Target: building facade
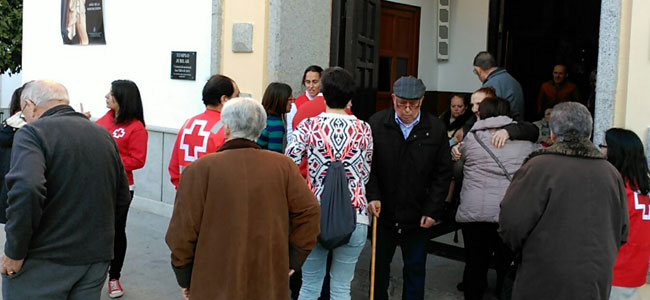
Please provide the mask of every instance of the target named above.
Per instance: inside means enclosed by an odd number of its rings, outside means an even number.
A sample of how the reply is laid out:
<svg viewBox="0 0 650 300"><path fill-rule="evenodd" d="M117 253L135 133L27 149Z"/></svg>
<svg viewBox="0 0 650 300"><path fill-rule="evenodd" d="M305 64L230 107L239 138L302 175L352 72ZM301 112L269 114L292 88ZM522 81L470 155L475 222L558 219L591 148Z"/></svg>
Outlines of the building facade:
<svg viewBox="0 0 650 300"><path fill-rule="evenodd" d="M57 1L25 1L24 6L23 35L23 70L18 80L4 78L1 84L2 106L7 108L11 91L18 85L31 79L51 79L63 83L69 90L73 107L79 109L80 104L96 118L106 113L104 97L114 79L130 79L137 83L141 91L149 133L149 152L145 168L135 172L136 194L134 205L163 214L170 214L175 195L166 170L177 131L186 119L205 110L200 96L202 87L211 74L222 73L236 81L242 94L260 100L266 86L273 81L285 82L293 87L295 97L304 91L301 82L302 72L308 65L342 65L354 74L363 97L354 101L364 118L382 105L380 97L391 93L381 85L402 74L417 74L427 86L427 100L432 111L439 112L450 92L474 92L481 84L471 71L474 54L488 48L492 0L396 0L390 3L374 0L212 0L206 1L119 2L103 1L105 45L64 45L58 28L61 22L60 5ZM598 68L594 142L600 142L606 129L613 126L628 128L636 132L647 146L650 122L650 96L645 77L650 71L650 2L641 0L601 0L598 49ZM170 79L172 51L196 52L195 80ZM396 42L379 44L387 29L379 8L393 4L398 7L394 13L396 28L417 28L407 41L404 34L394 34ZM416 46L403 56L397 46L409 43ZM449 29L443 40L439 29L441 23ZM440 43L445 40L447 57L441 56ZM410 13L400 11L399 5L405 6ZM441 8L447 9L447 16L441 16Z"/></svg>

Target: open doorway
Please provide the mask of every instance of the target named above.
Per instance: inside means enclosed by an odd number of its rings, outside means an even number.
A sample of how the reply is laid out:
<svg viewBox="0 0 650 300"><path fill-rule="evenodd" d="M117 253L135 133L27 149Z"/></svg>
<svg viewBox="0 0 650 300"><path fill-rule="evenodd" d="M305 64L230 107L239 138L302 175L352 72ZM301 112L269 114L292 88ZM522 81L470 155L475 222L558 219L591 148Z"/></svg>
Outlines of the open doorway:
<svg viewBox="0 0 650 300"><path fill-rule="evenodd" d="M505 67L522 85L526 103L526 119L531 120L539 119L541 115L537 110L537 98L541 84L546 81L551 80L553 67L557 63L567 64L569 75L568 80L576 84L580 90L580 102L585 103L593 96L593 88L590 83L590 73L596 68L597 60L601 2L591 0L540 0L532 1L490 0L490 9L488 33L488 50L496 56L498 64Z"/></svg>

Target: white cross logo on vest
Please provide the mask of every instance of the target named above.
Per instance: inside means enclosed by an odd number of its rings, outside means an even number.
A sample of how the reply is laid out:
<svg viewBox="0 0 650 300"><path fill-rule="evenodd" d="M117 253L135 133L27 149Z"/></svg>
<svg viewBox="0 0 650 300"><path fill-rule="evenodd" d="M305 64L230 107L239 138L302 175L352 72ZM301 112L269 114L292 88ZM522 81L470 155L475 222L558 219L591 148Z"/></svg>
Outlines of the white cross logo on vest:
<svg viewBox="0 0 650 300"><path fill-rule="evenodd" d="M638 195L639 194L635 192L634 194L635 200L635 209L644 211L643 212L642 215L642 219L645 220L650 220L650 212L648 209L649 206L650 208L650 202L649 204L639 203Z"/></svg>
<svg viewBox="0 0 650 300"><path fill-rule="evenodd" d="M119 128L115 130L114 130L112 134L114 138L118 139L124 137L125 135L125 130L123 128Z"/></svg>
<svg viewBox="0 0 650 300"><path fill-rule="evenodd" d="M180 143L180 149L184 150L185 156L185 161L191 162L198 159L198 153L205 153L207 149L208 140L210 133L209 131L205 131L205 127L207 124L207 120L194 120L192 124L188 128L184 129L182 135ZM192 136L195 127L198 127L198 132L196 136ZM190 151L190 147L193 147L192 151ZM194 146L199 144L202 146ZM189 154L193 151L193 155ZM202 139L197 141L197 138ZM185 141L187 136L187 142Z"/></svg>

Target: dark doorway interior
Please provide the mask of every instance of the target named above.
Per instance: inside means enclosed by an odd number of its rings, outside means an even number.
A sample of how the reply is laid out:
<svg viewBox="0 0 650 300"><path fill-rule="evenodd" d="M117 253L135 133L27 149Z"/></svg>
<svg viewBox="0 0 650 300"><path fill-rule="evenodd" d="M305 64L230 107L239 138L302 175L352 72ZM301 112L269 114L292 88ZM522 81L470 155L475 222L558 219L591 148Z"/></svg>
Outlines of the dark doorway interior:
<svg viewBox="0 0 650 300"><path fill-rule="evenodd" d="M597 62L600 13L600 0L538 0L534 1L490 0L490 10L488 34L488 51L496 55L499 65L504 67L521 83L526 101L526 119L531 120L539 119L540 115L536 110L536 101L540 86L545 81L551 80L553 66L560 61L568 65L570 80L579 86L581 94L581 102L585 103L593 91L589 83L589 74L596 68Z"/></svg>

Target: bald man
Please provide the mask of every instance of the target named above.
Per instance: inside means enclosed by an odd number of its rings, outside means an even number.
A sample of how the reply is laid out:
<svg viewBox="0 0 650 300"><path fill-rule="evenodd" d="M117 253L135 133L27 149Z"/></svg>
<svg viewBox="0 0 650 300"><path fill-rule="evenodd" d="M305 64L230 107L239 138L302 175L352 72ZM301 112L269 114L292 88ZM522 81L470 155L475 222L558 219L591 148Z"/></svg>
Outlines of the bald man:
<svg viewBox="0 0 650 300"><path fill-rule="evenodd" d="M21 96L21 109L28 124L16 132L13 144L11 167L5 179L8 189L5 253L1 258L2 288L3 299L99 299L109 264L113 256L113 244L115 215L127 210L130 200L128 183L116 145L107 131L70 107L68 93L63 85L50 81L35 81L26 85Z"/></svg>

